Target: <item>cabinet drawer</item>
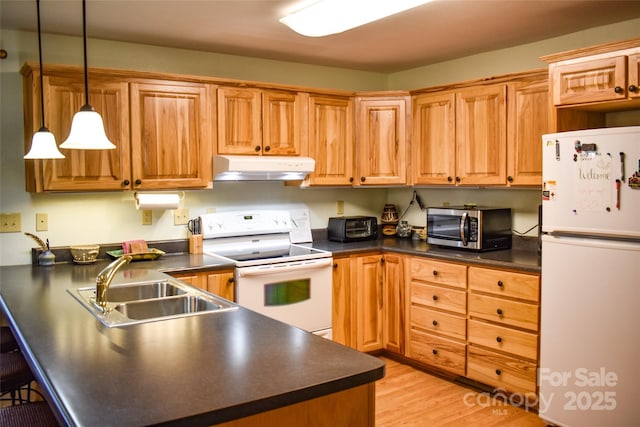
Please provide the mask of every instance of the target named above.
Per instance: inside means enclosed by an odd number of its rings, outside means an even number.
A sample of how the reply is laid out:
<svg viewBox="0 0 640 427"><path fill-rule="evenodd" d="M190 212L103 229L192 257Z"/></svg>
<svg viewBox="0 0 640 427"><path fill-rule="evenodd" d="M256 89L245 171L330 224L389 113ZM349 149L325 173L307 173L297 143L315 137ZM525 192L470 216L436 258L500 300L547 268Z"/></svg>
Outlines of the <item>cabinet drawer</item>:
<svg viewBox="0 0 640 427"><path fill-rule="evenodd" d="M472 317L480 318L496 322L507 325L519 327L537 332L539 327L539 310L538 305L521 302L512 301L494 297L470 293L468 296L469 314Z"/></svg>
<svg viewBox="0 0 640 427"><path fill-rule="evenodd" d="M535 302L539 302L539 276L484 268L473 267L469 267L468 278L469 289L493 294L501 296L516 298Z"/></svg>
<svg viewBox="0 0 640 427"><path fill-rule="evenodd" d="M466 318L461 316L446 313L417 306L412 306L410 314L411 328L417 328L463 340L466 339Z"/></svg>
<svg viewBox="0 0 640 427"><path fill-rule="evenodd" d="M469 345L467 359L467 377L472 379L510 392L525 393L536 393L536 364L500 354Z"/></svg>
<svg viewBox="0 0 640 427"><path fill-rule="evenodd" d="M533 360L537 360L537 351L538 335L533 333L526 332L473 320L469 320L468 329L469 342L505 352L511 353L516 356L527 358Z"/></svg>
<svg viewBox="0 0 640 427"><path fill-rule="evenodd" d="M466 292L421 283L411 282L411 293L410 300L412 304L418 304L450 311L462 314L466 314Z"/></svg>
<svg viewBox="0 0 640 427"><path fill-rule="evenodd" d="M411 258L411 279L423 281L431 283L456 287L466 289L467 283L466 276L467 270L466 266L424 259Z"/></svg>
<svg viewBox="0 0 640 427"><path fill-rule="evenodd" d="M430 334L413 330L410 332L409 349L408 356L413 359L442 369L447 371L461 375L465 375L465 360L466 348L465 344L457 342Z"/></svg>

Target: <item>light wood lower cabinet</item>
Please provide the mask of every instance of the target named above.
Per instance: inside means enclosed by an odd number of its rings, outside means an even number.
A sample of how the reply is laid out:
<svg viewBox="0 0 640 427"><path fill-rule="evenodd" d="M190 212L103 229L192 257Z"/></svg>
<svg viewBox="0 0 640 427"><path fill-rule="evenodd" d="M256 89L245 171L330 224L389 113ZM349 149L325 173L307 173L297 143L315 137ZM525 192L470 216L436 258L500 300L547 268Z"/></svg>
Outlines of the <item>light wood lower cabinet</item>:
<svg viewBox="0 0 640 427"><path fill-rule="evenodd" d="M407 338L407 357L438 369L459 375L465 375L466 343L466 273L467 267L464 265L411 257L410 261L406 311L408 319Z"/></svg>
<svg viewBox="0 0 640 427"><path fill-rule="evenodd" d="M539 275L439 261L417 257L407 259L406 342L405 356L441 371L466 377L510 393L537 393L536 370L538 366L539 344Z"/></svg>
<svg viewBox="0 0 640 427"><path fill-rule="evenodd" d="M170 275L186 283L222 297L233 302L235 299L235 290L234 271L209 272L205 272L187 273L171 273Z"/></svg>

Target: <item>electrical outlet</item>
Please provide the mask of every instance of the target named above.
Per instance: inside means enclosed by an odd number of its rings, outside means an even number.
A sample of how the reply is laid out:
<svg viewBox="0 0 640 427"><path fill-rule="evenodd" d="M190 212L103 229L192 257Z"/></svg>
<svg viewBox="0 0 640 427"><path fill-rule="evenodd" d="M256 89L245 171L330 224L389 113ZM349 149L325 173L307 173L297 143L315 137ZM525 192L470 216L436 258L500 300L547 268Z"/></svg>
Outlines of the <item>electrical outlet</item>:
<svg viewBox="0 0 640 427"><path fill-rule="evenodd" d="M8 213L6 214L0 214L0 232L4 233L13 232L21 232L21 213Z"/></svg>
<svg viewBox="0 0 640 427"><path fill-rule="evenodd" d="M152 225L153 220L152 219L152 210L146 209L141 211L142 223L142 225Z"/></svg>
<svg viewBox="0 0 640 427"><path fill-rule="evenodd" d="M48 214L46 213L36 213L36 231L48 231Z"/></svg>
<svg viewBox="0 0 640 427"><path fill-rule="evenodd" d="M184 225L188 224L189 210L185 208L181 208L183 209L175 209L174 212L174 225Z"/></svg>
<svg viewBox="0 0 640 427"><path fill-rule="evenodd" d="M338 200L336 204L336 214L341 215L345 214L344 213L344 201L342 200Z"/></svg>

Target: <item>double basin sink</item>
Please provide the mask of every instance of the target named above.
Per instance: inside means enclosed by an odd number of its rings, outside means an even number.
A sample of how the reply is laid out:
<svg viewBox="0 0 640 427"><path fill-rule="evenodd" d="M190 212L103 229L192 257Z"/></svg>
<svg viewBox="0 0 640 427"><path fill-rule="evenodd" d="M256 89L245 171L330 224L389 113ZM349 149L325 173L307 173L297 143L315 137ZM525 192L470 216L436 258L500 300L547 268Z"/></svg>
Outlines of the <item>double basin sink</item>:
<svg viewBox="0 0 640 427"><path fill-rule="evenodd" d="M193 287L174 279L166 279L114 285L110 286L106 292L107 308L103 309L95 303L96 295L96 286L90 286L68 291L103 324L108 327L117 327L210 313L219 313L237 309L236 305L226 300Z"/></svg>

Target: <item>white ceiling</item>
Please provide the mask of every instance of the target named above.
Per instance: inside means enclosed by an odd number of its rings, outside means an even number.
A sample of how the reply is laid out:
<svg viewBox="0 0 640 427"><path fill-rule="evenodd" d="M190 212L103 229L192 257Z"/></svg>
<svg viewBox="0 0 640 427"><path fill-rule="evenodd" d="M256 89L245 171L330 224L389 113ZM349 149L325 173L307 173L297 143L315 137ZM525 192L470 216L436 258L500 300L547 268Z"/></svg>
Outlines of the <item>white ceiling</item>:
<svg viewBox="0 0 640 427"><path fill-rule="evenodd" d="M320 38L309 38L298 35L277 20L294 7L300 0L87 0L87 32L89 38L94 38L173 47L382 72L393 72L478 53L524 44L590 28L640 17L640 0L437 0L409 11L336 35ZM44 33L82 36L82 8L80 0L41 0L41 26ZM0 26L4 29L31 31L37 30L36 0L0 0Z"/></svg>

